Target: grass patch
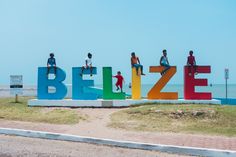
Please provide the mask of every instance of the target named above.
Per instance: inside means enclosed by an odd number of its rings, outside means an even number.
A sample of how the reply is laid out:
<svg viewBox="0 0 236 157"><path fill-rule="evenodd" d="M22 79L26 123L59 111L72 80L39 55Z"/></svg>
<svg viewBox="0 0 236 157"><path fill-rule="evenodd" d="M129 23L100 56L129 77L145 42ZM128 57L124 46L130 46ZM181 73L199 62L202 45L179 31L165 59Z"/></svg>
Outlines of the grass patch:
<svg viewBox="0 0 236 157"><path fill-rule="evenodd" d="M34 122L38 122L56 124L75 124L82 120L86 120L87 116L85 115L80 114L78 111L66 108L62 109L52 108L32 107L28 107L27 104L28 99L29 101L29 97L21 97L20 99L20 103L16 103L14 102L14 98L0 98L0 119L22 121Z"/></svg>
<svg viewBox="0 0 236 157"><path fill-rule="evenodd" d="M236 106L206 105L170 105L146 105L134 107L117 112L111 115L111 122L109 125L110 127L123 129L127 130L144 131L172 132L181 133L193 133L204 134L217 135L232 136L236 136Z"/></svg>

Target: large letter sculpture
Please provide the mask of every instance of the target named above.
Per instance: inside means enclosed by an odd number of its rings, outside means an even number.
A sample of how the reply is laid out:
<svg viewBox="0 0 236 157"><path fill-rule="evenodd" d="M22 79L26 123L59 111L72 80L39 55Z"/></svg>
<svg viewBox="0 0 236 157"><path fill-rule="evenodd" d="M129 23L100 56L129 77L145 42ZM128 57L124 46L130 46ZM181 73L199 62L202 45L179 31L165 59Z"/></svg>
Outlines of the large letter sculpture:
<svg viewBox="0 0 236 157"><path fill-rule="evenodd" d="M132 93L132 99L141 99L141 77L140 72L141 74L140 67L138 73L140 75L137 75L136 68L132 68L132 89L131 87Z"/></svg>
<svg viewBox="0 0 236 157"><path fill-rule="evenodd" d="M66 96L67 92L67 88L65 84L63 82L65 79L66 78L66 74L62 69L58 68L57 67L57 72L55 78L53 79L48 79L47 72L47 67L39 67L38 70L38 91L37 89L38 95L38 99L62 99ZM51 93L49 90L50 87L54 87L55 89L55 91ZM49 72L50 74L53 73L54 75L54 69L52 68L51 67Z"/></svg>
<svg viewBox="0 0 236 157"><path fill-rule="evenodd" d="M119 93L115 93L113 92L112 83L112 68L110 67L103 67L103 99L107 99L105 100L112 99L125 99L125 93L123 92Z"/></svg>
<svg viewBox="0 0 236 157"><path fill-rule="evenodd" d="M161 92L161 91L165 86L167 83L173 76L176 72L176 68L177 67L173 66L163 75L162 75L161 79L157 82L149 92L148 95L148 99L178 99L178 93L176 92ZM164 69L164 67L162 66L150 66L149 72L155 73L159 73L163 71Z"/></svg>
<svg viewBox="0 0 236 157"><path fill-rule="evenodd" d="M88 87L94 86L94 80L83 80L82 76L90 74L90 69L84 69L83 74L84 75L81 75L82 71L82 68L80 67L73 67L72 70L73 75L72 82L72 99L83 100L96 100L98 96L96 93L86 93L83 91L87 89L85 88L90 88ZM95 67L93 67L92 74L97 74L97 68Z"/></svg>
<svg viewBox="0 0 236 157"><path fill-rule="evenodd" d="M212 94L210 93L205 93L195 92L195 86L207 86L208 84L208 80L206 79L196 79L195 80L193 72L190 76L189 72L189 68L190 67L186 66L184 68L184 98L190 100L211 100L212 98ZM211 67L209 66L197 66L197 69L196 69L198 73L211 73ZM192 71L194 70L192 69L191 69Z"/></svg>

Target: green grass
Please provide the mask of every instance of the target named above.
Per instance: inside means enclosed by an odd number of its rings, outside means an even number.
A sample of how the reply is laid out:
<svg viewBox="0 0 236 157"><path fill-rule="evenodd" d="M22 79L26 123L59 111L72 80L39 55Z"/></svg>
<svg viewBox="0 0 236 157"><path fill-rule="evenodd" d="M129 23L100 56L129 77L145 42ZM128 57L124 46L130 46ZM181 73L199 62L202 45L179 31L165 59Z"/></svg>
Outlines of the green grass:
<svg viewBox="0 0 236 157"><path fill-rule="evenodd" d="M37 122L47 123L54 124L75 124L82 120L86 120L87 116L81 114L75 110L70 109L66 108L62 109L52 108L32 107L28 107L27 105L28 97L21 97L20 99L20 103L14 103L14 98L0 98L0 119L20 121Z"/></svg>
<svg viewBox="0 0 236 157"><path fill-rule="evenodd" d="M236 136L236 106L206 105L142 105L144 106L134 107L117 112L111 115L111 122L109 125L110 127L123 129L128 130L142 131L159 132L165 132L188 133L206 134L213 135ZM199 113L199 115L193 114L197 112Z"/></svg>

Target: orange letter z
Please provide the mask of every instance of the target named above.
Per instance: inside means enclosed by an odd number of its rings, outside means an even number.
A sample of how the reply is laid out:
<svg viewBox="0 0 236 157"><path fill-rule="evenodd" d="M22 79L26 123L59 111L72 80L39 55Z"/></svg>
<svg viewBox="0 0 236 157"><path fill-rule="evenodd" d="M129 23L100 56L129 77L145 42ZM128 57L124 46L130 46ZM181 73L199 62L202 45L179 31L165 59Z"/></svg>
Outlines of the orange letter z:
<svg viewBox="0 0 236 157"><path fill-rule="evenodd" d="M178 99L178 93L176 92L161 92L161 91L165 86L169 80L173 77L176 72L176 68L177 67L173 66L164 74L163 74L159 81L156 83L148 93L148 99L173 99ZM154 73L159 73L163 71L164 69L164 67L162 66L150 66L149 72Z"/></svg>

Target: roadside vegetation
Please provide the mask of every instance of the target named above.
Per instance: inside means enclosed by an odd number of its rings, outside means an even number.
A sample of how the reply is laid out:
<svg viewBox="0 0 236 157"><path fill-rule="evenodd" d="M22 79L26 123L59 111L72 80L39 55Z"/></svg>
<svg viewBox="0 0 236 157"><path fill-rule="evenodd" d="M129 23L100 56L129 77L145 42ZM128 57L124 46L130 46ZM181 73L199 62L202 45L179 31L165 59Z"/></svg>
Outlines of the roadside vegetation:
<svg viewBox="0 0 236 157"><path fill-rule="evenodd" d="M21 97L19 103L15 103L13 98L0 98L0 120L10 120L19 121L38 122L56 124L75 124L87 119L87 116L82 114L75 110L68 108L54 108L34 107L28 107L27 105L27 101L31 98L27 97Z"/></svg>
<svg viewBox="0 0 236 157"><path fill-rule="evenodd" d="M128 130L140 131L161 132L189 133L191 133L217 135L232 136L236 136L236 106L208 105L191 105L193 104L185 105L164 105L155 104L151 105L143 105L138 107L134 107L122 110L115 113L111 115L111 122L109 125L110 127L123 129Z"/></svg>

